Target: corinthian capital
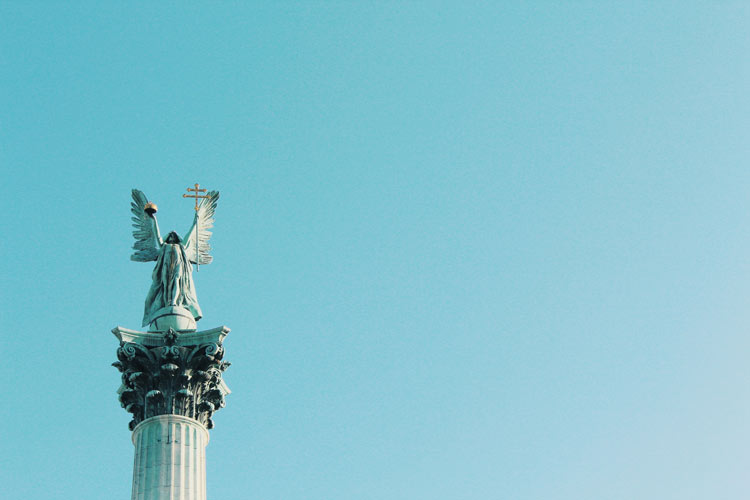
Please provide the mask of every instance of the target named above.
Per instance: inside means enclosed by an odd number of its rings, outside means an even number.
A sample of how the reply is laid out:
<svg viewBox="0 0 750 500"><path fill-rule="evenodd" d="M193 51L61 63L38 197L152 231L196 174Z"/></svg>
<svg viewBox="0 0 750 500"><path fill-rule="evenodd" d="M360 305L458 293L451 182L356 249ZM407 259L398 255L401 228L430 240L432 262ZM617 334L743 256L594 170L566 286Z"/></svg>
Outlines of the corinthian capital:
<svg viewBox="0 0 750 500"><path fill-rule="evenodd" d="M118 327L112 330L121 342L117 352L118 361L112 364L122 373L122 385L118 391L120 403L134 417L128 426L133 430L138 423L152 416L170 414L181 415L198 421L210 430L213 426L212 414L225 406L225 398L230 392L221 376L231 363L223 361L224 351L222 343L229 331L226 326L200 332L178 333L170 328L164 333L139 332Z"/></svg>

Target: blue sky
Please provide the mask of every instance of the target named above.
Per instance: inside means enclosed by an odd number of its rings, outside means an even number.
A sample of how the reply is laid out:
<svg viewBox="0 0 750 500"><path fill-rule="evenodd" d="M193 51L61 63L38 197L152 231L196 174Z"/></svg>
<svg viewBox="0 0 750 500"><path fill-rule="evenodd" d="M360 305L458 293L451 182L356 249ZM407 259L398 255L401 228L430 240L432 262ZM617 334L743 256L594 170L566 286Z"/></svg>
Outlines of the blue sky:
<svg viewBox="0 0 750 500"><path fill-rule="evenodd" d="M194 182L222 192L213 236L214 262L194 275L205 328L228 325L226 381L234 392L216 418L208 450L208 498L310 500L397 499L737 499L748 492L750 264L749 9L741 2L242 2L76 3L0 1L0 158L4 202L2 316L0 480L6 499L128 498L133 454L125 413L117 403L114 325L138 328L152 266L130 261L130 189L137 186L159 205L162 230L186 231L191 221L191 203L180 196Z"/></svg>

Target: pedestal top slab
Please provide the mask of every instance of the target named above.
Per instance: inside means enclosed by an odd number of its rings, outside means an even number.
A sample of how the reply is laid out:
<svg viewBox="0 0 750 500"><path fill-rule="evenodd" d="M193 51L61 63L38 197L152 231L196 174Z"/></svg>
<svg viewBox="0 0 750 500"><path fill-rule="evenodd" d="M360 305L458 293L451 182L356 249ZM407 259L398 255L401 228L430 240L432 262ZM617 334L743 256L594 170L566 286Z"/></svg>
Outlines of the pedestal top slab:
<svg viewBox="0 0 750 500"><path fill-rule="evenodd" d="M199 331L176 331L175 344L179 346L197 345L209 342L222 343L224 339L231 330L226 326L222 326L211 329ZM148 347L155 347L164 345L165 339L163 332L142 332L118 326L111 330L113 334L123 343L131 342Z"/></svg>

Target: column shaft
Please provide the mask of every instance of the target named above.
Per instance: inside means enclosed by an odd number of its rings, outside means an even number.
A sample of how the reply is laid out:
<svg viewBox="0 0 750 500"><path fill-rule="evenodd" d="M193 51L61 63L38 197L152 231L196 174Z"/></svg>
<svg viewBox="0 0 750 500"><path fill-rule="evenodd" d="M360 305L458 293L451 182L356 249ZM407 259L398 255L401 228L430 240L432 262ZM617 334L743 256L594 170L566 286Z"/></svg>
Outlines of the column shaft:
<svg viewBox="0 0 750 500"><path fill-rule="evenodd" d="M205 461L205 449L209 439L208 431L200 422L180 415L159 415L145 420L135 427L132 438L135 448L132 500L206 500Z"/></svg>

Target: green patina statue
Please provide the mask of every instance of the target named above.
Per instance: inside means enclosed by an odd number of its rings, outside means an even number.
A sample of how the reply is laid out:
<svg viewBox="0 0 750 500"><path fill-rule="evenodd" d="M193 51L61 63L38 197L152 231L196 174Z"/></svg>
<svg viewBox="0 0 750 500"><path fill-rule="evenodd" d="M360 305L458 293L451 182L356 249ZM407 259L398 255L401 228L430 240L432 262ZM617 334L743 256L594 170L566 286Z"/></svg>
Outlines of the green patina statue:
<svg viewBox="0 0 750 500"><path fill-rule="evenodd" d="M136 189L132 190L133 201L131 207L135 239L134 250L131 260L143 262L156 261L152 276L152 283L146 298L143 320L143 326L150 325L152 330L159 331L171 327L177 330L195 329L195 322L202 317L192 277L192 264L207 264L211 262L209 239L212 233L208 230L213 227L215 209L219 196L218 191L210 191L204 196L198 196L198 186L196 184L195 195L189 195L196 198L195 216L191 228L182 239L174 230L168 234L165 240L162 239L156 217L157 206L148 200L142 192ZM202 198L199 204L197 198Z"/></svg>

